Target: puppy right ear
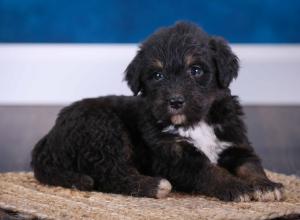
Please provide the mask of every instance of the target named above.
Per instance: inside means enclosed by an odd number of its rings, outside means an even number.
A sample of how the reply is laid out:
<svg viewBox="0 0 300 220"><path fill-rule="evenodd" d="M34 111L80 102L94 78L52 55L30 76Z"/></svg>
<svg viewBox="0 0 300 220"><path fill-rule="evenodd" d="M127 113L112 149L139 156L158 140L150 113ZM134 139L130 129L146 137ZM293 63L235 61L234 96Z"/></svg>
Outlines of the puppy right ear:
<svg viewBox="0 0 300 220"><path fill-rule="evenodd" d="M125 80L126 80L129 87L131 89L135 96L141 91L141 83L140 79L141 65L141 51L139 51L135 57L127 67L125 71Z"/></svg>

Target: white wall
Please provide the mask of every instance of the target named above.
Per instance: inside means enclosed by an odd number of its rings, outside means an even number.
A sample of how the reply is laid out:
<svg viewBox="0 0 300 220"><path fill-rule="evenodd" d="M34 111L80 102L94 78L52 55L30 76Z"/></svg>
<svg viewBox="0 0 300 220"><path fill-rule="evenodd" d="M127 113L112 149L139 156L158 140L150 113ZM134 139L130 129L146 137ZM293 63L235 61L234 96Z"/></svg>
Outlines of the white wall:
<svg viewBox="0 0 300 220"><path fill-rule="evenodd" d="M131 94L123 80L123 72L137 50L137 46L132 44L115 44L111 45L99 44L0 44L0 104L65 104L83 98L111 94ZM300 45L233 45L233 49L241 60L241 69L239 78L232 85L233 94L239 95L243 104L300 104Z"/></svg>

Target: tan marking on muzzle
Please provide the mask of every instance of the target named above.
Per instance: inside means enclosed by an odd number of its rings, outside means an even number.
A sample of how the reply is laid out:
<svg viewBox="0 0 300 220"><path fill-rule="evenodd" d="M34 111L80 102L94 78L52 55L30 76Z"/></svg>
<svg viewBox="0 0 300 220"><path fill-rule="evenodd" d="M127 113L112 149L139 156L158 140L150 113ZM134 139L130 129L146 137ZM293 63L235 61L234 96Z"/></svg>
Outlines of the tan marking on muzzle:
<svg viewBox="0 0 300 220"><path fill-rule="evenodd" d="M171 118L171 122L175 125L183 124L186 120L186 116L181 114L177 115L173 115Z"/></svg>
<svg viewBox="0 0 300 220"><path fill-rule="evenodd" d="M187 55L185 58L186 65L189 66L193 64L194 64L195 60L195 58L191 55Z"/></svg>

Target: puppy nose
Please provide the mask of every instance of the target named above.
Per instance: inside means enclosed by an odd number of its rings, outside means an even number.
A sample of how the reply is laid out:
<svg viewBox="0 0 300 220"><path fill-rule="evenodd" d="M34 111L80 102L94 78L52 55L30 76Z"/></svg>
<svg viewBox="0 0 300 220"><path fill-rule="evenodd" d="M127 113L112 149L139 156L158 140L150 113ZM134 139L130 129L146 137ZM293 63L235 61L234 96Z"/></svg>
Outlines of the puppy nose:
<svg viewBox="0 0 300 220"><path fill-rule="evenodd" d="M183 107L184 103L184 98L181 96L173 96L175 97L171 97L169 100L169 104L171 108L175 109L179 109Z"/></svg>

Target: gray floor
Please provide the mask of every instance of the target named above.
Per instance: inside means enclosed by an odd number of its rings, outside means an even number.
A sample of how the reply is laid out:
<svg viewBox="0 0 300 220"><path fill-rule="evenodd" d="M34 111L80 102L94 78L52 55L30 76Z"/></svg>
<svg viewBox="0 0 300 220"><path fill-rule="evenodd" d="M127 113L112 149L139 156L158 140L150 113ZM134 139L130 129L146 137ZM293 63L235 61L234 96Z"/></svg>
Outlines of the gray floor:
<svg viewBox="0 0 300 220"><path fill-rule="evenodd" d="M249 137L259 155L261 155L265 167L272 170L288 174L295 174L300 175L300 145L300 106L246 106L245 111L246 115L245 119L249 132ZM62 106L0 106L0 172L9 171L13 171L30 170L29 162L30 160L30 152L35 143L53 126L56 116Z"/></svg>

